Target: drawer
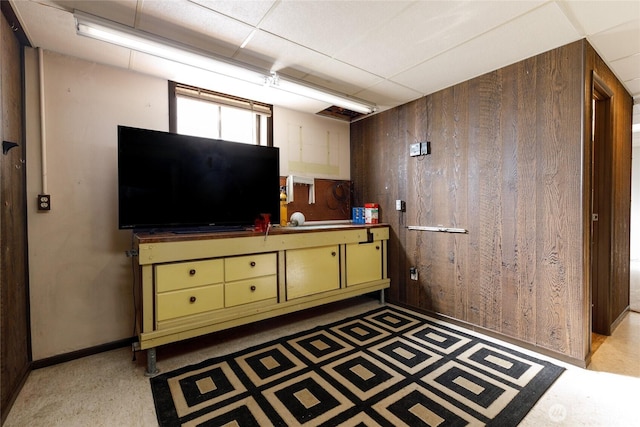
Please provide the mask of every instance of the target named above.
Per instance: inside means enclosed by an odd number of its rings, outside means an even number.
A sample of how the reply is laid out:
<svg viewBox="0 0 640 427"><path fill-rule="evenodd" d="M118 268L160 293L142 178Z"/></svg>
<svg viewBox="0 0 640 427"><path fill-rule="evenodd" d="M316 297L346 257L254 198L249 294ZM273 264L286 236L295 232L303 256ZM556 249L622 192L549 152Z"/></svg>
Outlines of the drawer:
<svg viewBox="0 0 640 427"><path fill-rule="evenodd" d="M183 290L162 293L157 295L157 305L156 320L161 321L200 313L217 309L223 308L224 296L224 284L213 285Z"/></svg>
<svg viewBox="0 0 640 427"><path fill-rule="evenodd" d="M156 292L164 292L174 290L184 289L223 282L224 273L222 259L211 259L209 260L164 264L155 266L155 274Z"/></svg>
<svg viewBox="0 0 640 427"><path fill-rule="evenodd" d="M269 253L265 254L258 254L247 256L231 257L225 259L225 281L227 282L269 275L276 274L277 270L277 255L274 253Z"/></svg>
<svg viewBox="0 0 640 427"><path fill-rule="evenodd" d="M277 275L272 275L228 283L225 284L225 307L230 307L248 303L277 297Z"/></svg>

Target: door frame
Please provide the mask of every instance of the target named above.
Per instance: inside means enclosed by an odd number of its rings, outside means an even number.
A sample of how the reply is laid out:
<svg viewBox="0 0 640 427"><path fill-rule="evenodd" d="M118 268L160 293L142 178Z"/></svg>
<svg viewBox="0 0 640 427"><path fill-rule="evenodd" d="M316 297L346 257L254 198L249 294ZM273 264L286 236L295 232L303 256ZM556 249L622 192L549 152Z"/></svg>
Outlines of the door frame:
<svg viewBox="0 0 640 427"><path fill-rule="evenodd" d="M591 194L591 229L590 238L591 252L590 261L591 331L603 335L610 335L612 331L611 315L612 269L613 204L612 197L614 188L613 171L614 156L613 149L613 107L612 102L613 92L594 71L591 95ZM593 216L597 214L597 221Z"/></svg>

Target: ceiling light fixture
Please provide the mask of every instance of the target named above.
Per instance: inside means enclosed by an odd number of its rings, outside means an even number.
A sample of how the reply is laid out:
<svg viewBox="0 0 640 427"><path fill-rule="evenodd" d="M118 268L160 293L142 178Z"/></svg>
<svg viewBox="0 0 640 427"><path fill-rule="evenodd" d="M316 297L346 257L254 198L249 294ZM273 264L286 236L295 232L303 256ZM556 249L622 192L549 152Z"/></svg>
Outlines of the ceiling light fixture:
<svg viewBox="0 0 640 427"><path fill-rule="evenodd" d="M273 71L270 76L265 79L265 83L269 86L277 89L321 101L359 113L364 114L368 114L375 111L375 106L367 104L354 98L348 98L325 90L321 90L317 88L299 81L282 76Z"/></svg>
<svg viewBox="0 0 640 427"><path fill-rule="evenodd" d="M126 26L75 10L74 15L76 23L76 34L106 42L158 57L238 79L250 83L261 85L265 84L270 87L352 110L364 114L375 112L375 105L291 79L272 73L210 54L143 31L138 31Z"/></svg>

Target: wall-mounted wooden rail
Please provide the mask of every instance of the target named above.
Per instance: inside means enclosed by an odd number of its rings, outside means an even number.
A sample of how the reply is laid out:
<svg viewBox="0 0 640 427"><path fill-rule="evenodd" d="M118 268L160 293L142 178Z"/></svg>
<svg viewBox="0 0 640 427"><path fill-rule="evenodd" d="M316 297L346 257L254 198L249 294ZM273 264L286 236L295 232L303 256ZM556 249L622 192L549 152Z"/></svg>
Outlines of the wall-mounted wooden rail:
<svg viewBox="0 0 640 427"><path fill-rule="evenodd" d="M407 229L411 230L424 231L438 232L455 233L460 233L467 234L468 230L461 228L454 228L438 226L407 226Z"/></svg>

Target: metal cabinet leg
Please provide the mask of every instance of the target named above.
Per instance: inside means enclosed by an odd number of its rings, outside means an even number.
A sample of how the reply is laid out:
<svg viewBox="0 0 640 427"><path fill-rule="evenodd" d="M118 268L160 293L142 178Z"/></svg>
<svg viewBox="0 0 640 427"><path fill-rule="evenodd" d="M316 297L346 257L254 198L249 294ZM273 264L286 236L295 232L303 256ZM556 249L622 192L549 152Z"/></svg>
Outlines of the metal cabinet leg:
<svg viewBox="0 0 640 427"><path fill-rule="evenodd" d="M153 376L159 373L159 370L157 369L156 362L156 348L150 348L148 349L147 350L147 369L145 373L145 376Z"/></svg>
<svg viewBox="0 0 640 427"><path fill-rule="evenodd" d="M380 290L380 305L385 305L385 297L384 290Z"/></svg>

